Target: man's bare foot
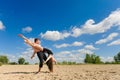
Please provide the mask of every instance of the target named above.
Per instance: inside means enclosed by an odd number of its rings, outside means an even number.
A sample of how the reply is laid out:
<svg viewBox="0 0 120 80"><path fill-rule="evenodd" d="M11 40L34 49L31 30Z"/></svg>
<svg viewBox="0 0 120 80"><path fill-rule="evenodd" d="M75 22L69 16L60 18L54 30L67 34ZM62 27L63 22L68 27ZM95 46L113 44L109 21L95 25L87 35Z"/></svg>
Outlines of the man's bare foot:
<svg viewBox="0 0 120 80"><path fill-rule="evenodd" d="M41 71L37 71L37 72L34 73L36 74L41 73L39 72Z"/></svg>
<svg viewBox="0 0 120 80"><path fill-rule="evenodd" d="M40 73L41 69L40 67L39 69L36 73L36 74Z"/></svg>
<svg viewBox="0 0 120 80"><path fill-rule="evenodd" d="M50 71L50 73L53 73L53 71Z"/></svg>

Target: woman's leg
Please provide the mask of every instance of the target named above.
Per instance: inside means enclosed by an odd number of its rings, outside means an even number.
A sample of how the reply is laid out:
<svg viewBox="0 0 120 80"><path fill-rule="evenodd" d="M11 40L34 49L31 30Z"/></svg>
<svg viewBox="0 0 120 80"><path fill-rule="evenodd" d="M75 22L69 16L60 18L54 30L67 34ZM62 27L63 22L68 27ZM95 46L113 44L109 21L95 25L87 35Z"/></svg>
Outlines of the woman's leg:
<svg viewBox="0 0 120 80"><path fill-rule="evenodd" d="M53 52L50 50L46 48L43 48L43 52L46 53L53 55Z"/></svg>
<svg viewBox="0 0 120 80"><path fill-rule="evenodd" d="M45 53L49 53L48 54L47 60L45 60L45 63L52 58L52 61L55 62L56 65L56 61L53 55L53 52L50 50L46 48L43 48L43 52Z"/></svg>

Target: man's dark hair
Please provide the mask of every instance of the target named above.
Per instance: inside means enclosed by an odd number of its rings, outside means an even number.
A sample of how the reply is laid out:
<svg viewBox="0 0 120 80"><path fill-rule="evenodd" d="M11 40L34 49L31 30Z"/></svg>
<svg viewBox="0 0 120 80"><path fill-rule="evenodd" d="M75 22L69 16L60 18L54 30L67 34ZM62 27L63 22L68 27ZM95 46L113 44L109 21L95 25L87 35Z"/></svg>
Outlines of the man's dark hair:
<svg viewBox="0 0 120 80"><path fill-rule="evenodd" d="M35 42L41 39L38 38L35 38L34 41Z"/></svg>

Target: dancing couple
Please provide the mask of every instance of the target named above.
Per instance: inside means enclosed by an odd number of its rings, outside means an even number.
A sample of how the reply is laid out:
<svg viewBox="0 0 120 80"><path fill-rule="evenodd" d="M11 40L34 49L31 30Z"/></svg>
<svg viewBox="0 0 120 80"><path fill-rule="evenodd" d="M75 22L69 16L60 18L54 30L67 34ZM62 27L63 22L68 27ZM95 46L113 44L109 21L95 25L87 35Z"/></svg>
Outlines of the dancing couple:
<svg viewBox="0 0 120 80"><path fill-rule="evenodd" d="M39 65L39 69L37 73L39 73L41 71L41 67L42 68L44 63L46 63L51 73L52 71L53 73L53 62L57 63L56 62L56 61L54 57L53 56L53 52L50 50L46 48L43 48L41 45L41 41L37 38L34 39L34 42L32 42L27 38L21 34L17 35L25 40L24 41L24 42L32 47L34 51L31 57L31 60L35 55L36 53L38 57L40 62ZM46 52L48 55L47 57L45 54Z"/></svg>

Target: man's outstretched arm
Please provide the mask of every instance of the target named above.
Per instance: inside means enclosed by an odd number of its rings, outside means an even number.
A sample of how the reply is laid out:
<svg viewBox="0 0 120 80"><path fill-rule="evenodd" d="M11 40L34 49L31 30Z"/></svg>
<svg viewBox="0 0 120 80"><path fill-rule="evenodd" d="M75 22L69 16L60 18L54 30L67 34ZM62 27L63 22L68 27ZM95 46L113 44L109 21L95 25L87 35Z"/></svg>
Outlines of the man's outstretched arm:
<svg viewBox="0 0 120 80"><path fill-rule="evenodd" d="M43 47L42 47L38 45L36 45L27 38L21 34L18 35L18 36L24 39L25 43L26 43L36 49L40 49L38 50L43 51Z"/></svg>

